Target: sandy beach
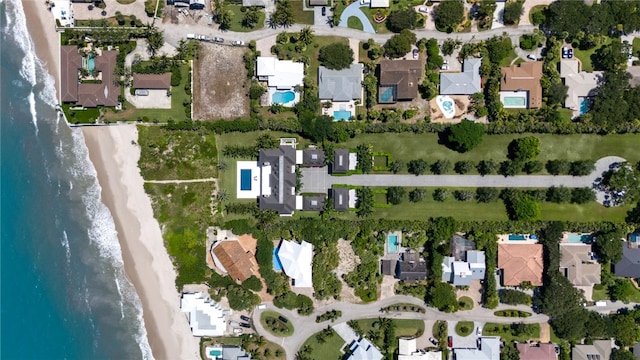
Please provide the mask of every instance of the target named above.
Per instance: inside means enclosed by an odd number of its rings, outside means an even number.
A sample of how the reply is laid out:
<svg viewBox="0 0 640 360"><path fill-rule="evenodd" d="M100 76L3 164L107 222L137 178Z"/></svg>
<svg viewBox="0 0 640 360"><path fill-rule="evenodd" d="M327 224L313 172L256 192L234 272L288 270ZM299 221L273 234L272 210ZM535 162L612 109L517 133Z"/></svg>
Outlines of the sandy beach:
<svg viewBox="0 0 640 360"><path fill-rule="evenodd" d="M89 151L90 158L97 170L99 182L102 188L102 200L110 210L113 216L121 245L126 274L134 285L142 302L145 325L153 354L156 359L199 359L199 340L192 336L186 317L179 309L179 294L175 287L176 273L164 246L161 230L158 221L154 218L151 202L143 187L144 183L137 166L140 150L137 144L137 130L135 125L122 125L118 126L86 127L74 130L83 132Z"/></svg>
<svg viewBox="0 0 640 360"><path fill-rule="evenodd" d="M55 80L57 99L61 98L59 81L60 65L60 41L58 33L55 30L55 22L52 15L47 8L44 1L22 0L23 5L30 34L34 43L36 54L46 67L49 73Z"/></svg>

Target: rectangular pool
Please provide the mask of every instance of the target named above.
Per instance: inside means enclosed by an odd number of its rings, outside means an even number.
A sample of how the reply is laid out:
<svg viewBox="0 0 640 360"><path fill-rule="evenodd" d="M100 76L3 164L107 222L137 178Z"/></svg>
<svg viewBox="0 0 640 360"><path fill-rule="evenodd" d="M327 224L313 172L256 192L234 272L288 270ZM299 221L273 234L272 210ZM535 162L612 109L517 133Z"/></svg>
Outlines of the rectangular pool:
<svg viewBox="0 0 640 360"><path fill-rule="evenodd" d="M95 57L93 56L89 56L87 62L87 70L89 71L93 71L95 68Z"/></svg>
<svg viewBox="0 0 640 360"><path fill-rule="evenodd" d="M242 169L241 171L240 169L241 177L241 182L240 189L244 191L247 190L251 190L252 187L251 182L251 170L249 169Z"/></svg>
<svg viewBox="0 0 640 360"><path fill-rule="evenodd" d="M274 248L273 253L273 269L276 271L281 271L282 269L282 265L277 255L278 248Z"/></svg>
<svg viewBox="0 0 640 360"><path fill-rule="evenodd" d="M341 110L337 111L334 111L333 116L334 114L334 120L339 121L347 121L351 119L351 112L346 110Z"/></svg>
<svg viewBox="0 0 640 360"><path fill-rule="evenodd" d="M567 237L567 242L570 243L590 243L592 240L592 235L588 234L584 234L570 233Z"/></svg>
<svg viewBox="0 0 640 360"><path fill-rule="evenodd" d="M508 239L511 241L522 241L526 240L526 239L525 235L521 234L509 234Z"/></svg>
<svg viewBox="0 0 640 360"><path fill-rule="evenodd" d="M392 234L391 234L387 236L387 249L388 253L398 253L399 242L398 239L398 235Z"/></svg>
<svg viewBox="0 0 640 360"><path fill-rule="evenodd" d="M522 97L513 97L509 96L509 97L505 96L503 99L503 103L504 107L526 107L526 98Z"/></svg>

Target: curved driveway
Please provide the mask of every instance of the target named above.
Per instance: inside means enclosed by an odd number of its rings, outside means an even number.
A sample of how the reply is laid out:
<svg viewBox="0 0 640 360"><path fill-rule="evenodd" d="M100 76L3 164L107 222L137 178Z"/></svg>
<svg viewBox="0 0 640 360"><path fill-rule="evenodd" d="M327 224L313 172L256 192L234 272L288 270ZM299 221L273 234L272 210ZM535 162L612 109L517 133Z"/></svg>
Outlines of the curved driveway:
<svg viewBox="0 0 640 360"><path fill-rule="evenodd" d="M360 9L360 7L369 6L369 4L361 4L357 0L346 7L342 12L338 26L344 28L348 28L348 18L353 16L358 18L361 22L363 26L363 31L371 34L375 34L375 30L372 25L370 21L364 13Z"/></svg>
<svg viewBox="0 0 640 360"><path fill-rule="evenodd" d="M481 322L511 323L515 322L534 323L543 323L549 320L548 316L541 314L534 314L527 318L511 318L494 316L494 311L505 309L516 309L531 312L531 308L524 306L500 306L493 310L477 307L471 310L452 313L444 313L430 307L426 307L424 301L408 296L397 295L383 300L367 304L335 303L317 308L310 316L304 317L299 315L295 312L275 307L272 303L268 303L266 309L253 311L253 323L257 332L268 340L281 345L287 350L286 357L291 360L295 359L295 353L309 337L330 325L333 325L355 319L384 317L396 319L412 319L458 321L469 320ZM266 310L271 310L281 313L288 318L294 328L294 335L285 338L277 337L262 327L259 316ZM379 309L398 303L409 303L426 308L426 313L400 312L381 313ZM333 323L327 321L320 323L315 323L315 317L333 309L342 311L342 316Z"/></svg>

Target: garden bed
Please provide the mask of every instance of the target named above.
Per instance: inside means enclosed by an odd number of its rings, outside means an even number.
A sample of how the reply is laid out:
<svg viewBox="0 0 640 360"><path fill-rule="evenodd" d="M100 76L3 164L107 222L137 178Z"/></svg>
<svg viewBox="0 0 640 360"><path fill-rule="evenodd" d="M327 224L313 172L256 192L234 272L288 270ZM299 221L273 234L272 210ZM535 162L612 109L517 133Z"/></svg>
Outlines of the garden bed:
<svg viewBox="0 0 640 360"><path fill-rule="evenodd" d="M290 321L285 322L279 319L284 318L281 314L274 311L266 311L261 314L260 319L262 326L267 330L273 334L280 337L287 337L292 335L294 331L293 326Z"/></svg>

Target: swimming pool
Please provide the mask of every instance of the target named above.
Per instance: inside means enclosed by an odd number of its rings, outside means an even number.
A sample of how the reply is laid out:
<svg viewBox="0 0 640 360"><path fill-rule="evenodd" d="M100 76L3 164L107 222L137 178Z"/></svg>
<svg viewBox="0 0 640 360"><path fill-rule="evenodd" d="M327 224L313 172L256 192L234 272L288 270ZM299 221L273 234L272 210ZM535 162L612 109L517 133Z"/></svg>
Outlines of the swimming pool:
<svg viewBox="0 0 640 360"><path fill-rule="evenodd" d="M588 112L589 111L590 103L589 99L585 97L581 97L583 98L580 98L579 111L579 115L582 115Z"/></svg>
<svg viewBox="0 0 640 360"><path fill-rule="evenodd" d="M216 357L221 357L222 355L222 351L218 349L212 349L214 350L210 350L209 355L210 355L215 358Z"/></svg>
<svg viewBox="0 0 640 360"><path fill-rule="evenodd" d="M282 269L282 265L277 255L278 248L274 248L273 253L273 269L276 271L281 271Z"/></svg>
<svg viewBox="0 0 640 360"><path fill-rule="evenodd" d="M341 110L337 111L334 111L334 119L337 121L347 121L351 119L351 112L346 110Z"/></svg>
<svg viewBox="0 0 640 360"><path fill-rule="evenodd" d="M394 234L389 234L387 237L387 249L388 253L398 253L399 242L398 239L398 235Z"/></svg>
<svg viewBox="0 0 640 360"><path fill-rule="evenodd" d="M526 240L526 239L525 235L521 234L509 234L508 239L511 241L522 241Z"/></svg>
<svg viewBox="0 0 640 360"><path fill-rule="evenodd" d="M522 97L513 97L509 96L509 97L505 96L503 99L503 103L504 107L525 107L526 105L526 98Z"/></svg>
<svg viewBox="0 0 640 360"><path fill-rule="evenodd" d="M240 189L244 191L251 190L252 187L251 182L251 170L247 169L241 169L240 172L241 182Z"/></svg>
<svg viewBox="0 0 640 360"><path fill-rule="evenodd" d="M453 99L448 96L437 96L436 99L436 103L443 114L444 118L450 119L454 117L455 115L455 106L453 100Z"/></svg>
<svg viewBox="0 0 640 360"><path fill-rule="evenodd" d="M592 235L590 234L585 234L570 233L567 237L567 242L570 243L590 243L592 239Z"/></svg>
<svg viewBox="0 0 640 360"><path fill-rule="evenodd" d="M380 102L388 103L390 102L394 102L395 98L394 92L394 88L392 87L386 87L388 88L381 89L380 96Z"/></svg>
<svg viewBox="0 0 640 360"><path fill-rule="evenodd" d="M87 70L89 71L93 71L95 68L95 57L93 56L89 56L87 60Z"/></svg>
<svg viewBox="0 0 640 360"><path fill-rule="evenodd" d="M272 94L272 101L270 102L277 104L286 104L293 101L295 99L295 95L294 92L290 91L277 91Z"/></svg>

